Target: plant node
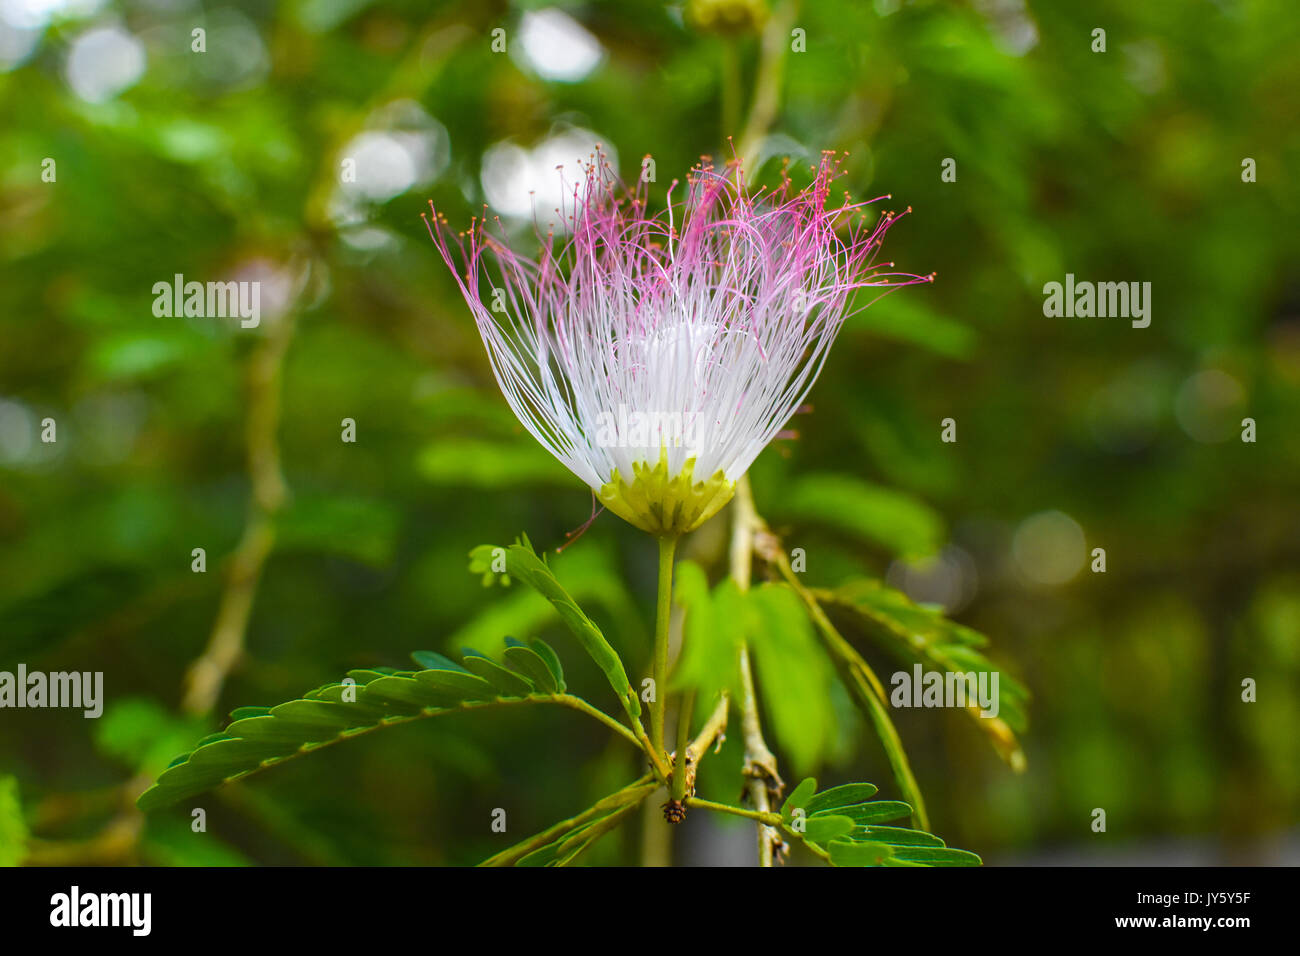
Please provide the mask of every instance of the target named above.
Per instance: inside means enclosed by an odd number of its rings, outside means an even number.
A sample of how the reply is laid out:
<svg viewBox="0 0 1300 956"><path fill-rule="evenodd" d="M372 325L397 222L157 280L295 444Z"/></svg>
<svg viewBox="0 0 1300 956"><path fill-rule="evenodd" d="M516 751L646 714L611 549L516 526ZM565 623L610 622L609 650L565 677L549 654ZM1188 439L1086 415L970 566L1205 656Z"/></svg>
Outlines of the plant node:
<svg viewBox="0 0 1300 956"><path fill-rule="evenodd" d="M670 799L663 806L664 819L669 823L676 824L683 822L686 817L686 809L682 801L674 799Z"/></svg>

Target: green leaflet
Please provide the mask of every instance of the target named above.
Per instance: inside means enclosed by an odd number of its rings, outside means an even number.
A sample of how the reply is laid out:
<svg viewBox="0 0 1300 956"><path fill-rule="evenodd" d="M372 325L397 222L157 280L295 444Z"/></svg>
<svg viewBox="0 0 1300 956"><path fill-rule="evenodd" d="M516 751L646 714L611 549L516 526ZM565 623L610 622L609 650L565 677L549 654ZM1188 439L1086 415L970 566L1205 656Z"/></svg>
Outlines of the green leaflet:
<svg viewBox="0 0 1300 956"><path fill-rule="evenodd" d="M232 722L221 732L202 738L192 751L175 759L136 803L143 810L152 810L181 801L219 784L350 737L385 726L449 712L492 706L553 702L587 705L555 692L562 684L561 669L552 649L539 641L526 648L514 646L507 650L507 663L519 662L512 670L479 655L467 657L464 667L434 652L416 652L413 659L432 666L418 671L352 670L346 680L310 691L304 697L272 707L241 707L232 712Z"/></svg>
<svg viewBox="0 0 1300 956"><path fill-rule="evenodd" d="M578 828L569 834L554 841L522 858L516 865L523 867L550 866L567 866L601 837L615 829L623 820L637 808L638 801L621 807Z"/></svg>
<svg viewBox="0 0 1300 956"><path fill-rule="evenodd" d="M854 820L856 824L865 826L899 820L911 816L912 810L910 805L901 801L873 801L837 809L835 814L847 816Z"/></svg>
<svg viewBox="0 0 1300 956"><path fill-rule="evenodd" d="M851 834L855 828L855 823L851 818L832 814L824 814L808 817L804 822L803 837L806 841L824 845L835 839Z"/></svg>
<svg viewBox="0 0 1300 956"><path fill-rule="evenodd" d="M869 842L835 841L828 848L832 864L841 867L864 867L885 865L885 861L894 854L892 848L884 844Z"/></svg>
<svg viewBox="0 0 1300 956"><path fill-rule="evenodd" d="M464 656L465 667L489 683L496 693L503 696L525 696L534 691L533 682L485 657L476 653L466 652Z"/></svg>
<svg viewBox="0 0 1300 956"><path fill-rule="evenodd" d="M931 866L979 866L983 863L979 856L971 852L954 848L922 846L899 846L891 847L893 859Z"/></svg>
<svg viewBox="0 0 1300 956"><path fill-rule="evenodd" d="M893 826L855 826L851 833L853 840L883 843L894 846L922 846L941 847L945 845L943 840L932 834L925 831Z"/></svg>
<svg viewBox="0 0 1300 956"><path fill-rule="evenodd" d="M878 792L874 785L867 783L853 783L843 785L818 793L806 802L805 808L807 813L812 814L836 809L867 801Z"/></svg>
<svg viewBox="0 0 1300 956"><path fill-rule="evenodd" d="M651 775L647 775L599 801L586 811L568 820L563 821L483 861L479 866L563 866L571 862L601 836L615 828L625 816L635 810L645 798L658 789L658 783Z"/></svg>
<svg viewBox="0 0 1300 956"><path fill-rule="evenodd" d="M904 747L889 715L884 689L867 663L850 643L840 635L813 593L799 582L788 561L781 560L780 567L789 589L799 596L821 639L821 643L859 708L869 716L888 758L896 780L903 793L912 803L915 822L924 829L929 825L923 799Z"/></svg>
<svg viewBox="0 0 1300 956"><path fill-rule="evenodd" d="M903 662L922 664L926 671L963 672L997 671L999 679L998 697L999 717L993 718L981 717L975 708L966 708L979 729L986 733L1001 757L1017 772L1024 770L1025 758L1016 736L1027 731L1029 690L985 656L981 649L988 645L988 639L974 630L952 621L932 609L915 604L904 594L871 579L858 579L831 590L814 591L819 600L851 610L870 626L873 634L882 639L882 644Z"/></svg>
<svg viewBox="0 0 1300 956"><path fill-rule="evenodd" d="M806 804L816 791L816 779L811 777L803 780L788 796L781 809L781 816L787 821L792 820L795 809L806 809Z"/></svg>
<svg viewBox="0 0 1300 956"><path fill-rule="evenodd" d="M503 656L504 662L516 672L524 676L545 693L558 693L561 689L557 675L549 666L545 659L529 646L507 646Z"/></svg>
<svg viewBox="0 0 1300 956"><path fill-rule="evenodd" d="M543 641L537 638L533 638L528 641L528 646L541 657L551 671L559 688L563 692L566 687L562 665L555 651Z"/></svg>
<svg viewBox="0 0 1300 956"><path fill-rule="evenodd" d="M979 866L982 862L976 854L947 847L939 837L922 830L878 824L911 816L912 808L902 801L869 800L878 791L870 783L850 783L816 794L816 781L808 777L795 788L781 809L782 829L793 837L805 843L835 866L919 865L930 866ZM807 813L801 821L794 812L801 808Z"/></svg>
<svg viewBox="0 0 1300 956"><path fill-rule="evenodd" d="M566 625L604 674L631 718L638 719L641 713L640 702L629 681L621 659L608 642L599 628L573 600L556 579L543 559L539 558L526 538L521 538L520 542L506 549L507 570L510 575L523 581L548 600ZM472 552L472 556L481 556L484 545Z"/></svg>

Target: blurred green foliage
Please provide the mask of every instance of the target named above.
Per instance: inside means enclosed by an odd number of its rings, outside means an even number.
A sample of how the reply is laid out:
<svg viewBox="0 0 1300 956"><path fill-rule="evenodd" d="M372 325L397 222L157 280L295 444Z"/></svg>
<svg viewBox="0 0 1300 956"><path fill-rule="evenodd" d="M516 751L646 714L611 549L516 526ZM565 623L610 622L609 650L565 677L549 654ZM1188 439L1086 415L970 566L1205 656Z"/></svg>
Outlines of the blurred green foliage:
<svg viewBox="0 0 1300 956"><path fill-rule="evenodd" d="M503 848L489 813L506 807L515 836L569 816L642 772L625 746L571 712L455 714L346 743L202 797L209 833L197 838L183 809L135 818L129 804L154 775L237 705L276 705L355 668L402 665L415 647L500 653L504 636L568 641L548 603L521 587L481 589L465 568L471 547L524 533L551 550L590 517L590 495L518 427L497 390L470 317L418 218L428 198L456 225L486 202L484 155L505 141L526 149L584 129L616 151L625 178L653 154L656 198L702 154L729 156L724 115L746 116L760 69L759 2L734 15L651 2L559 3L598 42L602 59L576 82L550 80L519 41L536 1L194 3L117 2L32 25L5 3L0 147L0 669L104 671L107 709L97 723L74 711L0 711L0 862L27 828L32 862L412 864L473 862ZM925 600L930 565L905 561L944 550L955 617L994 637L993 658L1034 693L1025 775L1013 775L959 713L896 713L938 830L992 862L1071 852L1099 860L1168 845L1242 862L1268 861L1300 808L1300 388L1300 20L1289 0L1059 3L825 0L797 8L807 52L786 54L758 179L829 149L847 150L845 189L915 210L888 234L887 257L938 282L894 294L848 322L797 429L761 456L753 471L756 504L789 546L805 549L810 586L888 575ZM754 650L772 742L789 774L874 782L895 799L881 750L782 592L759 588L768 623ZM654 594L654 551L644 536L606 515L551 564L636 672L644 672ZM258 573L242 658L208 711L183 708L187 671L207 646L241 540L261 516L275 538ZM152 287L178 274L194 280L262 279L262 325L246 331L233 319L155 317ZM1152 282L1153 323L1043 317L1041 287L1069 272L1084 280ZM1059 510L1107 557L1107 571L1036 581L1024 519ZM687 539L681 595L699 600L726 570L725 517ZM388 191L346 188L339 162L369 142L388 149ZM702 796L734 802L738 731L700 779ZM593 849L591 863L634 861L641 834L634 825ZM565 676L580 694L603 686L595 665L570 651ZM137 49L145 69L117 92L102 91ZM273 434L287 496L278 500L262 443ZM96 65L90 30L109 30L115 66ZM703 641L689 665L725 684ZM1092 808L1107 809L1108 834L1090 832ZM883 674L890 662L845 629ZM1243 417L1257 421L1257 442L1237 440ZM1241 703L1242 679L1258 681L1258 703ZM957 443L938 440L945 417L957 420ZM57 421L57 443L39 441L43 418ZM192 549L206 549L207 572L191 572ZM493 29L505 29L509 52L492 52ZM1096 27L1107 29L1107 52L1091 52ZM356 421L356 443L340 441L343 419ZM206 53L191 51L194 28L206 29ZM1243 158L1257 163L1257 182L1241 181Z"/></svg>

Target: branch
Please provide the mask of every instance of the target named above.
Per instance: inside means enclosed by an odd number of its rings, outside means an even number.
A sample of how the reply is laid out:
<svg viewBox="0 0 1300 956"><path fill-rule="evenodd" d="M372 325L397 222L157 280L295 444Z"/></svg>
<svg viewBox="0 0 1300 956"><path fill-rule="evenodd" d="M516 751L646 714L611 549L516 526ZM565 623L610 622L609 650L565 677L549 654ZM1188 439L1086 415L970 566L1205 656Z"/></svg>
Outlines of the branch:
<svg viewBox="0 0 1300 956"><path fill-rule="evenodd" d="M757 157L758 149L775 119L780 106L781 90L785 53L789 47L790 33L798 8L797 0L784 0L773 13L766 26L761 41L761 52L753 99L744 130L740 138L739 151L742 168L749 169Z"/></svg>
<svg viewBox="0 0 1300 956"><path fill-rule="evenodd" d="M650 773L599 801L587 810L490 857L478 865L482 867L511 866L535 850L539 849L592 821L611 816L621 819L622 815L634 808L660 786Z"/></svg>
<svg viewBox="0 0 1300 956"><path fill-rule="evenodd" d="M741 707L744 738L744 755L742 767L747 797L759 813L768 813L781 795L784 785L777 770L777 761L763 738L747 639L742 638L738 650L738 666L743 694ZM733 513L733 531L731 549L731 576L742 591L748 590L750 584L755 531L761 529L761 521L755 512L748 476L742 476L738 482ZM778 832L770 826L761 823L758 829L759 866L770 867L784 845Z"/></svg>
<svg viewBox="0 0 1300 956"><path fill-rule="evenodd" d="M870 717L884 748L896 781L906 801L912 806L915 823L921 829L929 831L929 822L922 795L899 735L888 713L887 696L877 676L867 662L837 630L814 595L799 579L791 567L780 540L757 519L761 526L755 537L755 550L768 564L778 568L787 585L801 598L827 651L835 664L841 678Z"/></svg>
<svg viewBox="0 0 1300 956"><path fill-rule="evenodd" d="M715 708L697 737L687 745L686 741L689 730L689 712L684 712L679 725L679 745L677 753L685 753L684 761L680 764L675 761L671 797L680 804L686 797L694 794L696 778L700 761L716 740L719 747L725 738L724 732L728 718L730 698L724 689ZM679 782L677 770L682 767L681 779Z"/></svg>
<svg viewBox="0 0 1300 956"><path fill-rule="evenodd" d="M226 678L243 653L248 622L263 570L274 543L274 519L288 496L281 470L277 433L280 422L280 387L284 358L293 335L294 323L292 310L287 311L274 322L268 335L259 341L250 359L248 374L249 413L246 428L247 454L252 493L246 528L230 562L211 636L203 654L193 662L187 674L182 709L189 715L204 716L214 708Z"/></svg>

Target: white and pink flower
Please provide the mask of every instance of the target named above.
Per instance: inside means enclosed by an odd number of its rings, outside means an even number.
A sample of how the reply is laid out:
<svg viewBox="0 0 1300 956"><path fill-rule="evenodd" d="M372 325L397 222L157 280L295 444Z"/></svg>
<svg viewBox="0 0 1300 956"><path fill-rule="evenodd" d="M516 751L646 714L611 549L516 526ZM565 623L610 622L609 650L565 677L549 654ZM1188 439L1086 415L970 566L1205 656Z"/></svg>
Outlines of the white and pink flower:
<svg viewBox="0 0 1300 956"><path fill-rule="evenodd" d="M797 190L786 177L776 190L747 191L739 163L693 168L681 197L674 181L663 211L651 215L645 185L628 192L598 154L560 211L563 233L546 232L536 261L511 252L499 220L477 219L449 245L447 222L435 210L429 232L455 276L476 320L500 387L518 419L546 449L590 487L604 505L638 527L657 535L675 535L696 528L731 499L736 482L803 403L847 314L872 302L853 302L859 289L892 288L932 280L875 261L885 232L900 216L887 212L869 221L862 202L826 207L840 166L826 153L808 186Z"/></svg>

